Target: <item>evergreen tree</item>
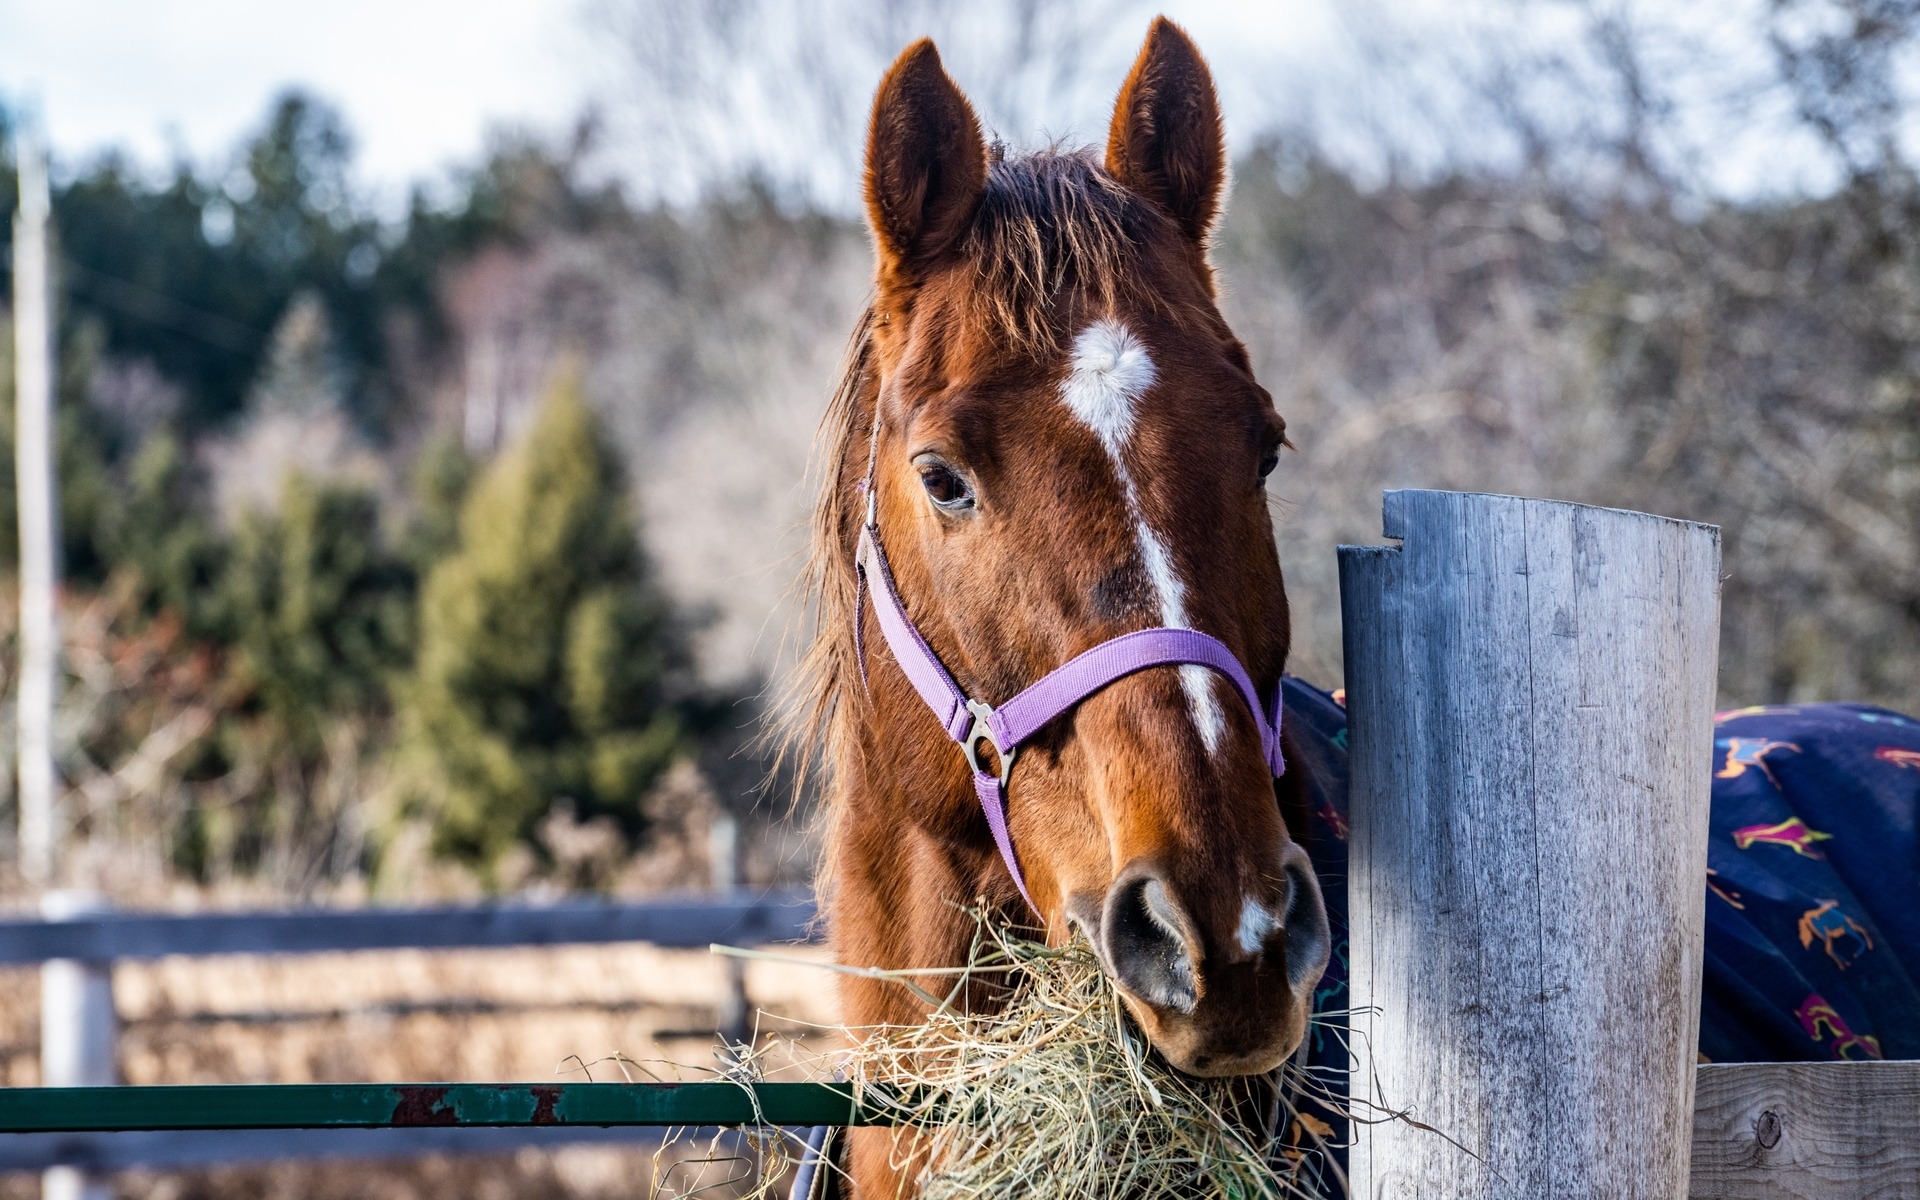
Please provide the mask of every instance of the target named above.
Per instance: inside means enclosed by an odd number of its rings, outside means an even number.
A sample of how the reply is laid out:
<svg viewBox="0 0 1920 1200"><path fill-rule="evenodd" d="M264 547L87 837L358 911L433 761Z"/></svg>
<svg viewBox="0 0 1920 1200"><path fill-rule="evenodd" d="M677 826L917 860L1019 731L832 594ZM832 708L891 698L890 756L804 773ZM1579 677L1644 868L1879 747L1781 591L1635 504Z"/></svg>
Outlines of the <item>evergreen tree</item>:
<svg viewBox="0 0 1920 1200"><path fill-rule="evenodd" d="M164 429L151 433L127 466L120 502L103 528L103 539L115 570L125 573L143 612L171 611L182 620L187 631L196 638L217 638L227 630L219 584L228 549L206 513L204 484L189 451L172 431Z"/></svg>
<svg viewBox="0 0 1920 1200"><path fill-rule="evenodd" d="M476 464L456 438L441 436L428 443L411 470L413 509L405 534L403 553L423 576L439 560L458 546L460 510L476 471Z"/></svg>
<svg viewBox="0 0 1920 1200"><path fill-rule="evenodd" d="M249 392L247 411L256 416L315 417L342 410L343 384L335 356L329 319L320 297L310 290L296 293L274 327L260 375Z"/></svg>
<svg viewBox="0 0 1920 1200"><path fill-rule="evenodd" d="M196 800L183 815L173 841L175 862L198 874L217 861L225 870L262 871L293 890L356 869L365 855L358 783L379 754L391 711L391 682L408 665L415 605L415 573L382 541L376 493L361 487L317 481L296 473L287 477L279 505L247 514L230 544L217 590L202 605L213 611L228 654L214 733L192 773L225 781L223 802L207 808Z"/></svg>
<svg viewBox="0 0 1920 1200"><path fill-rule="evenodd" d="M223 590L240 679L290 750L311 750L320 744L329 720L384 710L390 677L405 667L412 626L413 573L382 543L377 495L361 488L316 482L297 474L288 477L277 513L251 513L235 535Z"/></svg>
<svg viewBox="0 0 1920 1200"><path fill-rule="evenodd" d="M598 420L581 398L578 379L568 375L553 386L531 428L475 481L462 509L458 547L434 568L423 589L417 670L402 698L409 735L423 769L437 850L485 868L518 840L532 844L535 825L559 802L584 815L611 814L632 839L644 830L641 800L682 748L690 701L684 687L686 661L679 627L641 551L624 476Z"/></svg>

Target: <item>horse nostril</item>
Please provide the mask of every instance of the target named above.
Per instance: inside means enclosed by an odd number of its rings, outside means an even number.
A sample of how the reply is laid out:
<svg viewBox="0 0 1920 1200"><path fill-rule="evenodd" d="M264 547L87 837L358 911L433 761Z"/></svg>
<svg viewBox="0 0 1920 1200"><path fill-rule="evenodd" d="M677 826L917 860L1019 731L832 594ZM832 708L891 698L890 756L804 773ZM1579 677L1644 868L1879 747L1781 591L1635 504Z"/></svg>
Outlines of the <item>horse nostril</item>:
<svg viewBox="0 0 1920 1200"><path fill-rule="evenodd" d="M1110 889L1101 923L1101 934L1108 966L1116 981L1142 1000L1155 1007L1191 1014L1198 1002L1194 962L1194 940L1186 916L1159 877L1144 873L1120 880Z"/></svg>
<svg viewBox="0 0 1920 1200"><path fill-rule="evenodd" d="M1285 866L1289 888L1288 906L1283 922L1286 972L1289 982L1297 993L1317 984L1327 965L1331 948L1330 928L1321 891L1304 851L1299 851Z"/></svg>

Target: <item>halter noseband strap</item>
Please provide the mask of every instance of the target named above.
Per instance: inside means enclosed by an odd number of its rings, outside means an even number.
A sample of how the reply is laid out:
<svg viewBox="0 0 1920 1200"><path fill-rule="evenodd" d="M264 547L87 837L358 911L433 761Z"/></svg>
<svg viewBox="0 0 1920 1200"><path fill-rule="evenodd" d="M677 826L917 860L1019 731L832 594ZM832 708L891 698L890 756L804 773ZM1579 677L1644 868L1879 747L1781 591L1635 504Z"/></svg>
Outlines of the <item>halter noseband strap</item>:
<svg viewBox="0 0 1920 1200"><path fill-rule="evenodd" d="M1021 894L1038 915L1020 867L1007 822L1006 792L1014 759L1021 745L1057 716L1122 677L1156 666L1200 664L1228 676L1246 703L1259 730L1264 757L1275 778L1285 773L1280 737L1283 712L1280 688L1276 688L1271 708L1263 704L1247 672L1229 648L1217 638L1193 629L1158 627L1117 636L1076 656L998 707L966 696L908 616L882 549L874 513L871 479L866 484L866 519L856 549L857 585L870 587L880 631L909 682L967 758L977 794L994 841ZM856 593L855 643L864 678L864 606ZM996 762L981 762L980 743L991 745Z"/></svg>

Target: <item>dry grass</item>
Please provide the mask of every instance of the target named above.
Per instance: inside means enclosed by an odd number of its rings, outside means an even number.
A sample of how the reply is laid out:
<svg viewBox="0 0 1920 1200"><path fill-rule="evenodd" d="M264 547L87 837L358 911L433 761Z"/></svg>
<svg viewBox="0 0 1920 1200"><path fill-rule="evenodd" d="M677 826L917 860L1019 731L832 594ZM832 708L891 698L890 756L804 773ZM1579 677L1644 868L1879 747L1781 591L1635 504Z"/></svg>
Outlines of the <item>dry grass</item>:
<svg viewBox="0 0 1920 1200"><path fill-rule="evenodd" d="M1256 1081L1194 1078L1175 1071L1154 1052L1124 1010L1119 995L1083 942L1055 949L982 926L971 967L950 971L879 972L933 1005L932 1015L920 1026L840 1030L851 1049L830 1059L786 1054L792 1065L760 1060L757 1050L724 1076L745 1080L795 1073L853 1079L866 1104L892 1113L902 1128L895 1142L896 1161L909 1168L926 1200L975 1200L1011 1196L1041 1200L1215 1196L1268 1200L1319 1196L1316 1181L1339 1173L1320 1137L1328 1127L1292 1111L1289 1098L1304 1093L1332 1101L1295 1067ZM758 1144L718 1148L703 1175L699 1156L682 1154L683 1181L656 1189L655 1196L686 1196L719 1183L761 1198L777 1195L792 1148L772 1130ZM1007 1006L990 1014L972 1015L954 1003L964 989L1006 988Z"/></svg>
<svg viewBox="0 0 1920 1200"><path fill-rule="evenodd" d="M590 1060L614 1053L695 1062L709 1061L724 968L709 953L624 945L473 951L383 951L348 955L236 956L119 963L115 971L116 1001L123 1025L119 1056L124 1080L131 1084L395 1081L549 1081L569 1056ZM807 1023L831 1020L832 998L816 970L770 962L750 965L746 987L755 1004L793 1019L765 1023L807 1044ZM0 1084L22 1086L37 1083L38 984L32 971L0 970Z"/></svg>

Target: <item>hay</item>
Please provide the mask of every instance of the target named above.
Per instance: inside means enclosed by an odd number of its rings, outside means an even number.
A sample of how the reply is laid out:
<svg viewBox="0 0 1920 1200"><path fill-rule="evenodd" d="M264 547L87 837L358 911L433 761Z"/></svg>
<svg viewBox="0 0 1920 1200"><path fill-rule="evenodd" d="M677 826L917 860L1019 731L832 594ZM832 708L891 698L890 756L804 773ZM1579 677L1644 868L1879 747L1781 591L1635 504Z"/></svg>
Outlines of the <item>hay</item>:
<svg viewBox="0 0 1920 1200"><path fill-rule="evenodd" d="M844 1066L869 1103L894 1110L919 1132L897 1142L900 1152L925 1152L921 1194L931 1200L964 1200L1016 1196L1045 1200L1214 1196L1280 1198L1312 1195L1299 1181L1305 1157L1278 1136L1301 1125L1285 1120L1274 1133L1248 1131L1267 1112L1244 1081L1193 1078L1177 1072L1152 1051L1123 1008L1119 995L1083 942L1059 950L983 927L972 975L998 975L1012 992L1005 1010L976 1017L945 1003L920 1026L863 1031Z"/></svg>
<svg viewBox="0 0 1920 1200"><path fill-rule="evenodd" d="M957 970L897 972L843 966L836 970L894 980L934 1007L920 1026L842 1030L852 1048L834 1059L833 1075L854 1082L863 1104L898 1116L895 1162L911 1166L921 1195L932 1200L1139 1198L1212 1196L1281 1199L1322 1195L1314 1180L1334 1179L1338 1173L1322 1141L1329 1126L1288 1106L1287 1097L1307 1094L1334 1108L1324 1090L1293 1066L1275 1080L1196 1079L1173 1070L1154 1052L1124 1010L1120 997L1083 942L1056 949L993 929L982 922L971 966ZM969 1015L955 1003L964 986L1006 988L1006 1005L989 1014ZM753 1066L764 1052L738 1046L731 1078L767 1078ZM1271 1134L1264 1127L1277 1090L1283 1114Z"/></svg>

